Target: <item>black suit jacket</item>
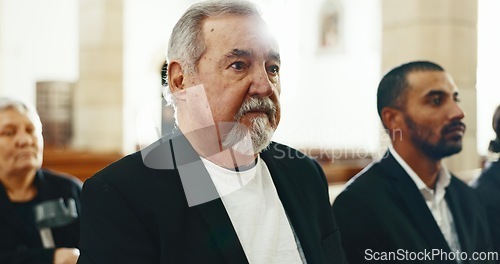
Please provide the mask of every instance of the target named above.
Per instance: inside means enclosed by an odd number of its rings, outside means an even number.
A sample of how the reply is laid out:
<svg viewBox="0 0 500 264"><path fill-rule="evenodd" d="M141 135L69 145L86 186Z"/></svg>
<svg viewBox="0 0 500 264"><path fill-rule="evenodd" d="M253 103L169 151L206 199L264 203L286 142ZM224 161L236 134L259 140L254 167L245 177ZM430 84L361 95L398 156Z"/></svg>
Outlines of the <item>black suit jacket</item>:
<svg viewBox="0 0 500 264"><path fill-rule="evenodd" d="M491 163L481 174L479 177L472 185L480 199L480 200L484 207L489 220L494 248L495 251L500 253L500 161L496 161Z"/></svg>
<svg viewBox="0 0 500 264"><path fill-rule="evenodd" d="M240 242L220 198L203 203L196 203L196 191L210 196L216 191L208 173L194 150L184 136L178 135L157 142L144 151L130 155L111 165L85 182L82 197L81 239L80 244L81 255L78 264L96 263L224 263L248 263ZM299 239L308 263L343 263L343 254L339 234L334 217L330 209L327 184L324 174L318 164L295 150L273 142L269 148L260 155L269 169L280 199L288 217ZM178 173L182 166L191 168L191 173ZM195 201L195 206L188 206L188 200Z"/></svg>
<svg viewBox="0 0 500 264"><path fill-rule="evenodd" d="M42 263L53 264L53 259L54 249L44 249L40 238L39 233L28 232L35 229L35 219L21 219L12 207L12 204L7 195L4 187L0 183L0 263L4 264L15 263ZM58 175L52 172L44 170L39 170L36 175L35 182L38 192L36 200L38 202L63 198L73 198L76 203L78 214L80 211L80 202L81 182L75 178ZM79 221L77 220L66 226L52 229L52 233L56 247L73 247L78 248L79 234Z"/></svg>
<svg viewBox="0 0 500 264"><path fill-rule="evenodd" d="M365 257L369 259L382 256L373 254L375 252L392 252L406 254L405 249L410 254L421 252L431 252L426 259L417 263L448 263L439 257L430 258L433 252L449 252L450 249L421 194L413 181L391 154L378 162L374 162L355 177L335 200L333 206L343 240L344 249L349 263L377 262L375 261L366 261ZM469 253L491 251L491 241L486 217L473 191L456 177L452 176L450 184L447 188L445 198L452 214L462 251ZM479 261L474 263L489 263L486 261ZM466 260L462 263L473 263ZM404 262L400 257L399 263Z"/></svg>

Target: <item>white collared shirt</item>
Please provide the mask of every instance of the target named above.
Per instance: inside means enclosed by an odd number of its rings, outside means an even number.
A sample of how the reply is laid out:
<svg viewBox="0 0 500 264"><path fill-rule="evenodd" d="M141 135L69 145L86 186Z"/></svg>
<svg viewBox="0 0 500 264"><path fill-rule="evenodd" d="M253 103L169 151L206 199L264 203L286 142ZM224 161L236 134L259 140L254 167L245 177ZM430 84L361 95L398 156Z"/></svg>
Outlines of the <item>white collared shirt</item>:
<svg viewBox="0 0 500 264"><path fill-rule="evenodd" d="M452 252L461 251L461 249L452 215L445 198L446 191L446 187L449 186L452 177L443 164L438 174L437 183L436 181L435 190L429 188L415 172L403 159L390 144L389 150L396 160L403 168L414 182L421 193L434 218L450 248Z"/></svg>
<svg viewBox="0 0 500 264"><path fill-rule="evenodd" d="M201 158L220 196L249 262L253 264L299 264L306 263L300 243L296 237L278 195L268 168L264 161L259 157L255 166L248 170L238 172L223 168L204 158Z"/></svg>

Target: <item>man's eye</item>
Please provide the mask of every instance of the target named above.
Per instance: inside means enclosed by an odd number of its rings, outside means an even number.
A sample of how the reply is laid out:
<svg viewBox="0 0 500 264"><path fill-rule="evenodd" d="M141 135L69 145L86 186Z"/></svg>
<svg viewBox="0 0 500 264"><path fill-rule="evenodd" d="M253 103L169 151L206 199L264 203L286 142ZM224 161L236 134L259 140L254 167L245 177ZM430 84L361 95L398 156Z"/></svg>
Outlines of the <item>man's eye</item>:
<svg viewBox="0 0 500 264"><path fill-rule="evenodd" d="M272 74L273 74L277 75L279 72L279 68L280 70L279 66L275 65L271 65L273 66L268 67L268 71Z"/></svg>
<svg viewBox="0 0 500 264"><path fill-rule="evenodd" d="M245 68L245 64L243 62L239 61L232 63L230 67L234 69L235 70L243 70Z"/></svg>
<svg viewBox="0 0 500 264"><path fill-rule="evenodd" d="M431 98L431 103L435 105L440 105L442 101L441 97L439 96L435 96Z"/></svg>

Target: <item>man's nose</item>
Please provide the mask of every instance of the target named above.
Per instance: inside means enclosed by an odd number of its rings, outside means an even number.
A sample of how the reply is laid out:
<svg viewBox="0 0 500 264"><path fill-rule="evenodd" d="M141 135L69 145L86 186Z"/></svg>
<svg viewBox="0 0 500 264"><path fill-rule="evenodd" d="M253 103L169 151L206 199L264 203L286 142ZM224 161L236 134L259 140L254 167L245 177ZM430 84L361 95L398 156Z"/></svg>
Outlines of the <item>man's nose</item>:
<svg viewBox="0 0 500 264"><path fill-rule="evenodd" d="M465 117L465 113L457 102L453 102L453 103L450 110L449 115L449 119L454 120L460 120L464 118Z"/></svg>
<svg viewBox="0 0 500 264"><path fill-rule="evenodd" d="M251 85L249 89L249 95L253 97L268 97L272 95L274 87L274 85L271 81L269 77L268 73L265 67L262 68L257 70L253 73L253 77Z"/></svg>

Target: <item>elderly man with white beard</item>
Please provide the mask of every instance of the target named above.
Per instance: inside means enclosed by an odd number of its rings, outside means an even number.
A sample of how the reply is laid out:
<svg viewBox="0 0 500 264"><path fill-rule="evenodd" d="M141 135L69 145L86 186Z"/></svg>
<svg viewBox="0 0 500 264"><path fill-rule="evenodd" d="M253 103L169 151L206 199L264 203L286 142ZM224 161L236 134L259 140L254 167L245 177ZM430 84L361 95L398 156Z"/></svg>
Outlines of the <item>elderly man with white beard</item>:
<svg viewBox="0 0 500 264"><path fill-rule="evenodd" d="M246 1L206 1L191 6L177 23L172 32L168 50L168 96L176 111L177 128L169 135L140 151L114 163L85 182L82 195L81 255L78 263L287 263L344 263L344 256L334 215L330 208L327 181L318 163L299 152L282 144L271 142L271 138L280 120L280 57L277 42L269 33L265 23L254 5Z"/></svg>

